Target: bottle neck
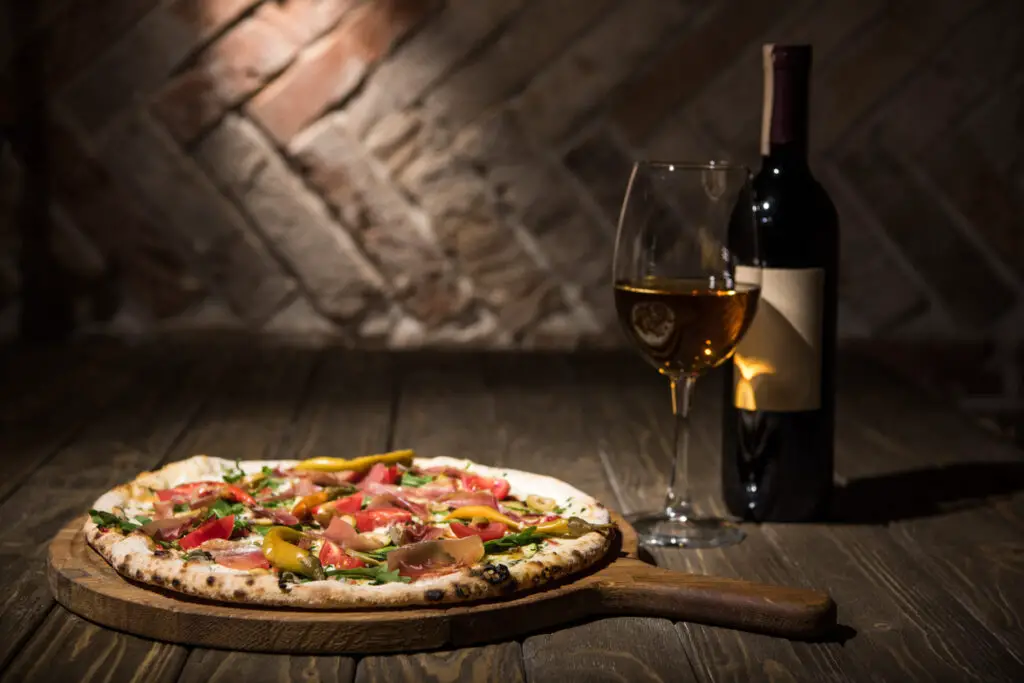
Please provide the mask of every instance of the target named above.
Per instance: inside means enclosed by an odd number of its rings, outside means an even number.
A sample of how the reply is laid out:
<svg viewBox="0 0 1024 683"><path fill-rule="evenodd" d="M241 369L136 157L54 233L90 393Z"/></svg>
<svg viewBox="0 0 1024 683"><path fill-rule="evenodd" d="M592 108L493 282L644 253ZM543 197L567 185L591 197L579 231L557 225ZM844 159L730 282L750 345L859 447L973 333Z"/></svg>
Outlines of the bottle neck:
<svg viewBox="0 0 1024 683"><path fill-rule="evenodd" d="M810 49L804 46L786 46L766 45L764 49L764 75L765 81L761 146L761 153L765 160L788 166L807 166L809 97Z"/></svg>

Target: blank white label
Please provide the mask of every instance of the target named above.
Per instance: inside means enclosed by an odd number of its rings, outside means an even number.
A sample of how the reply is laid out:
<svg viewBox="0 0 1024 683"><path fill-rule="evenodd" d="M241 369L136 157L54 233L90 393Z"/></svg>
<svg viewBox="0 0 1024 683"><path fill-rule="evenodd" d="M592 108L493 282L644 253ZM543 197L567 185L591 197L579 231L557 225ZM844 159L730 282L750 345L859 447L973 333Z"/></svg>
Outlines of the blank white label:
<svg viewBox="0 0 1024 683"><path fill-rule="evenodd" d="M755 318L734 353L734 404L739 409L788 412L819 409L821 402L821 340L824 270L820 268L796 269L767 269L761 269L761 293ZM750 281L753 269L748 267L736 267L736 282Z"/></svg>

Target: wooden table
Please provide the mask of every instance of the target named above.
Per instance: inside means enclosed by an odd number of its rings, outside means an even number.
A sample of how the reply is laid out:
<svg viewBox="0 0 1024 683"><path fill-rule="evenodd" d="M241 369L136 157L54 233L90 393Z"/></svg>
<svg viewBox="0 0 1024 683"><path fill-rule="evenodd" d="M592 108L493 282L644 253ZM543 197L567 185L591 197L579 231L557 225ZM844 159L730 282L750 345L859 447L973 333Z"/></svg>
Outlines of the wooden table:
<svg viewBox="0 0 1024 683"><path fill-rule="evenodd" d="M45 583L43 559L47 541L66 521L85 510L99 493L145 469L198 453L241 458L347 456L407 445L425 454L449 454L557 475L628 513L661 498L670 428L668 392L661 379L630 356L610 354L518 355L395 354L265 347L225 342L182 342L123 349L97 343L62 351L8 352L0 356L0 450L4 463L0 497L0 679L16 681L407 681L775 681L808 680L919 681L1024 681L1024 494L1024 464L1020 452L994 439L951 410L917 394L867 362L848 355L842 358L837 470L843 487L834 524L751 526L746 542L725 550L655 552L658 563L680 569L828 589L837 601L843 630L831 643L799 643L697 625L645 618L606 619L510 642L453 651L370 657L258 655L195 649L153 642L94 626L54 605ZM696 397L693 487L704 506L716 499L718 380L713 378Z"/></svg>

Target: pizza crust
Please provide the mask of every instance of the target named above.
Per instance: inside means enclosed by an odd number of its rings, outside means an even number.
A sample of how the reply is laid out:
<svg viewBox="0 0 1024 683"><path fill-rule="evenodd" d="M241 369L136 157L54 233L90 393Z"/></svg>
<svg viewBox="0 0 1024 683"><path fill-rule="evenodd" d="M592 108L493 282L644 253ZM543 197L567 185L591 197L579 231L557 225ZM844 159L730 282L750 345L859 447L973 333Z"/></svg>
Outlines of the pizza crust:
<svg viewBox="0 0 1024 683"><path fill-rule="evenodd" d="M111 531L102 533L90 517L84 527L88 542L120 575L136 581L203 598L227 602L316 609L383 608L457 603L506 596L533 589L582 571L604 557L612 539L595 531L576 539L557 539L557 545L547 545L531 557L508 565L497 555L487 563L442 576L403 583L376 585L328 580L280 586L277 577L267 570L242 571L204 562L186 562L162 550L140 531L127 536ZM447 457L414 459L419 467L451 466L488 476L502 476L509 481L512 493L524 497L529 493L555 499L573 515L598 525L610 521L608 510L594 498L553 477L504 468L493 468ZM219 479L235 462L199 455L138 476L133 482L114 488L96 501L92 509L111 511L118 507L131 517L135 508L133 500L148 494L148 489L163 489L198 480ZM239 464L245 473L258 472L263 465L288 468L299 461L278 460L274 461L244 461Z"/></svg>

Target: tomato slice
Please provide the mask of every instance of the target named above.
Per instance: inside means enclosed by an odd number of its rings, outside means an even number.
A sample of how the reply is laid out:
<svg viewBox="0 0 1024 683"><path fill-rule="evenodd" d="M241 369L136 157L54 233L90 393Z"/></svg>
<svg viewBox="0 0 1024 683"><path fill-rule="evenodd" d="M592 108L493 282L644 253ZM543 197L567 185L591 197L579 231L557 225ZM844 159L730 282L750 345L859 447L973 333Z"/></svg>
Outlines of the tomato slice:
<svg viewBox="0 0 1024 683"><path fill-rule="evenodd" d="M355 513L356 527L360 532L370 531L377 528L394 524L410 521L412 517L412 513L408 511L397 508L380 508L363 510Z"/></svg>
<svg viewBox="0 0 1024 683"><path fill-rule="evenodd" d="M489 522L481 524L476 524L466 525L456 522L452 522L449 527L457 537L462 538L475 535L480 537L483 542L497 539L503 537L506 533L508 529L507 525L499 522Z"/></svg>
<svg viewBox="0 0 1024 683"><path fill-rule="evenodd" d="M209 540L216 539L222 539L226 540L230 538L234 527L234 515L229 515L221 518L212 520L183 537L179 542L180 547L184 550L189 550L196 547Z"/></svg>
<svg viewBox="0 0 1024 683"><path fill-rule="evenodd" d="M331 565L340 569L349 569L362 567L366 566L364 562L348 554L338 545L327 540L321 548L318 558L322 565Z"/></svg>
<svg viewBox="0 0 1024 683"><path fill-rule="evenodd" d="M339 499L334 504L335 511L339 514L352 514L360 511L363 505L364 495L362 491Z"/></svg>
<svg viewBox="0 0 1024 683"><path fill-rule="evenodd" d="M510 490L510 485L508 481L502 478L492 478L479 475L469 474L462 474L461 479L464 489L471 491L492 491L497 500L502 500L508 497Z"/></svg>
<svg viewBox="0 0 1024 683"><path fill-rule="evenodd" d="M375 482L385 484L395 484L400 477L397 465L392 466L388 466L383 463L375 463L371 468L363 480L364 483Z"/></svg>

